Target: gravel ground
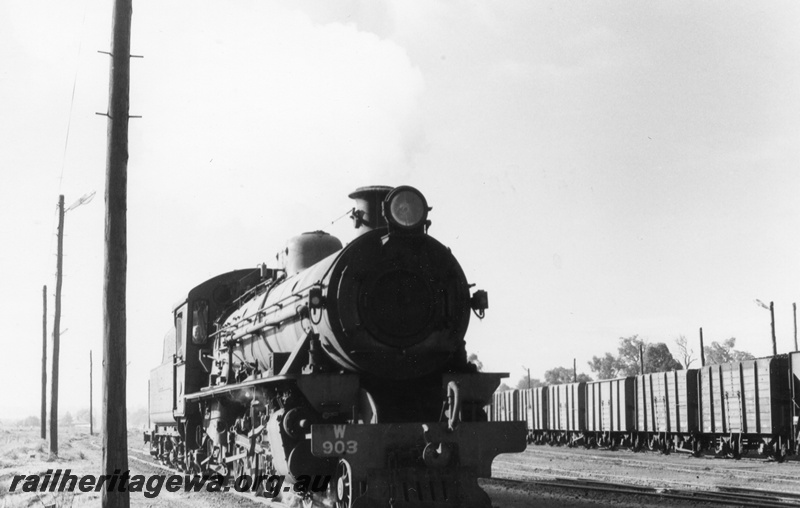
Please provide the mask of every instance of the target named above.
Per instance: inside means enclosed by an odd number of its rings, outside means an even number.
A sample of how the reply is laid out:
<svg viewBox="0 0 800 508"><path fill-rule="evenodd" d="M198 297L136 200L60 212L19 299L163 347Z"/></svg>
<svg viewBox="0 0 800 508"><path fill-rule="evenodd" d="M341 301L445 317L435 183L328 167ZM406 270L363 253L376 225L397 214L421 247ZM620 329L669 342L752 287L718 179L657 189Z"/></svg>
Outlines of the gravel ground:
<svg viewBox="0 0 800 508"><path fill-rule="evenodd" d="M0 428L0 508L68 508L95 507L100 505L100 492L29 493L21 492L20 484L14 493L8 492L14 475L42 475L49 469L71 469L73 474L80 477L87 475L99 475L102 462L102 440L100 435L88 436L88 427L74 427L59 428L59 457L51 461L47 442L39 438L39 428ZM170 493L163 487L158 496L149 498L142 493L130 492L130 503L132 507L143 507L164 508L168 507L209 508L220 506L232 506L244 508L263 508L266 503L249 499L235 493L183 492ZM132 475L173 474L162 469L147 456L133 452L129 454L129 467ZM129 444L133 447L141 446L141 433L132 431L129 435ZM274 503L268 506L279 508L280 504Z"/></svg>
<svg viewBox="0 0 800 508"><path fill-rule="evenodd" d="M607 506L633 507L710 506L704 503L655 498L649 496L592 491L565 486L536 484L531 482L576 479L691 492L731 489L744 492L769 494L776 491L796 494L797 498L787 500L787 505L800 505L800 461L788 461L782 464L768 462L761 458L746 457L741 460L722 459L709 456L696 458L681 454L663 455L653 452L636 454L628 451L605 451L531 445L524 453L499 456L494 462L492 479L479 481L490 496L494 508L518 508L532 506L580 508ZM99 475L101 460L101 436L88 436L88 428L75 426L61 429L59 458L50 461L47 442L38 438L38 428L0 428L0 508L69 507L98 506L100 493L38 493L8 492L14 475L44 474L47 469L71 469L74 475ZM146 498L143 493L131 493L131 507L163 507L210 508L216 506L263 507L265 503L230 493L170 493L163 489L158 497ZM168 474L143 453L140 432L133 432L129 435L131 475Z"/></svg>
<svg viewBox="0 0 800 508"><path fill-rule="evenodd" d="M540 480L545 481L576 479L682 492L686 494L708 491L716 492L725 491L764 497L779 492L795 494L787 499L787 505L800 503L800 462L790 460L780 464L757 457L747 457L737 460L705 456L697 458L684 454L663 455L655 452L639 453L591 449L541 446L531 445L524 453L500 455L493 464L493 477L515 481L509 482L487 480L485 486L498 508L514 508L526 504L514 504L517 498L530 493L530 502L538 506L666 506L704 506L708 503L676 500L664 500L648 497L582 491L575 489L533 486L526 482Z"/></svg>
<svg viewBox="0 0 800 508"><path fill-rule="evenodd" d="M580 478L660 488L679 488L704 490L728 487L734 488L767 489L800 494L800 462L791 460L779 464L754 456L737 460L705 456L697 458L684 454L663 455L655 452L637 453L626 451L605 451L593 449L539 446L532 445L523 453L502 455L495 460L493 467L493 476L511 479L545 479L557 477Z"/></svg>

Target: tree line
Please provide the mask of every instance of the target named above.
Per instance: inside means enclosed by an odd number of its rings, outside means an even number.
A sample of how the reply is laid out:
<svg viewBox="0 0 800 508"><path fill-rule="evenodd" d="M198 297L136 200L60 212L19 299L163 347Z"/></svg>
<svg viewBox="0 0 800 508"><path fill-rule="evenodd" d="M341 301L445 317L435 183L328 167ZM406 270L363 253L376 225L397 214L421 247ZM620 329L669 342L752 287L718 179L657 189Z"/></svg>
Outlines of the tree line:
<svg viewBox="0 0 800 508"><path fill-rule="evenodd" d="M661 342L651 343L637 335L626 337L620 337L616 354L608 352L601 356L595 356L587 363L593 376L583 373L576 373L572 367L558 367L545 371L543 380L524 376L510 386L503 382L498 390L535 388L546 385L554 385L566 383L610 379L621 377L635 376L642 373L642 362L645 373L662 372L685 369L699 365L700 359L683 334L675 339L675 343L678 359L674 357L666 343ZM735 350L736 338L732 337L721 342L713 342L703 348L706 365L730 363L755 358L750 352ZM472 354L469 359L483 368L476 355Z"/></svg>

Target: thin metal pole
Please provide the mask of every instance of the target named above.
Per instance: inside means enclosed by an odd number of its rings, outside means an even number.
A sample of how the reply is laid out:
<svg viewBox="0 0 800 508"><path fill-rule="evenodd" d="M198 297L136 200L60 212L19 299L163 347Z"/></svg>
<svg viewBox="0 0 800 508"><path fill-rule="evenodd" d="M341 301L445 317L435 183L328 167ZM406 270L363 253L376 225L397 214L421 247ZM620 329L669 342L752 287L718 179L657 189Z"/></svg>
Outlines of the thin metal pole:
<svg viewBox="0 0 800 508"><path fill-rule="evenodd" d="M89 361L89 417L90 431L90 435L93 435L93 367L92 350L90 350Z"/></svg>
<svg viewBox="0 0 800 508"><path fill-rule="evenodd" d="M798 351L797 329L797 307L796 303L792 303L793 307L794 333L794 351Z"/></svg>
<svg viewBox="0 0 800 508"><path fill-rule="evenodd" d="M43 288L43 321L42 356L42 371L41 402L41 415L40 419L41 427L41 438L46 440L47 436L46 428L47 412L46 396L47 388L47 331L47 288L46 284Z"/></svg>
<svg viewBox="0 0 800 508"><path fill-rule="evenodd" d="M576 358L574 358L573 361L573 382L577 382L577 375Z"/></svg>
<svg viewBox="0 0 800 508"><path fill-rule="evenodd" d="M103 381L103 475L113 475L117 471L124 472L128 470L126 405L126 285L127 263L127 177L130 65L130 51L132 0L115 0L112 18L112 33L108 121L106 181L105 262L103 311L104 320ZM117 488L109 489L107 481L102 487L101 502L103 508L129 508L130 502L128 490Z"/></svg>
<svg viewBox="0 0 800 508"><path fill-rule="evenodd" d="M775 331L775 327L774 306L772 300L769 307L771 316L771 330L773 350L773 356L777 356L776 335Z"/></svg>
<svg viewBox="0 0 800 508"><path fill-rule="evenodd" d="M60 332L61 304L63 258L64 201L64 195L59 195L59 214L56 285L55 304L55 310L53 330L53 338L51 384L50 425L50 452L51 456L58 456L58 387Z"/></svg>
<svg viewBox="0 0 800 508"><path fill-rule="evenodd" d="M706 364L705 359L704 346L703 335L703 331L702 326L699 330L700 344L701 365L703 368Z"/></svg>

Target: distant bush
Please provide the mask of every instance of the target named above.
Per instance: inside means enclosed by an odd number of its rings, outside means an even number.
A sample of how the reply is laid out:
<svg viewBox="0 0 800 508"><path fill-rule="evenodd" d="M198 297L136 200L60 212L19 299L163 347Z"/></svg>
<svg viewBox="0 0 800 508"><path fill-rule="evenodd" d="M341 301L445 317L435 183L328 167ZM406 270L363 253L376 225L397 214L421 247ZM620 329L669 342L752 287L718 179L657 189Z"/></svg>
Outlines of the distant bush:
<svg viewBox="0 0 800 508"><path fill-rule="evenodd" d="M144 407L139 407L133 410L129 409L127 413L127 424L128 428L132 429L136 429L147 426L148 422L148 418L147 409Z"/></svg>
<svg viewBox="0 0 800 508"><path fill-rule="evenodd" d="M39 417L34 416L30 416L18 422L19 426L25 426L29 427L40 426L40 421Z"/></svg>

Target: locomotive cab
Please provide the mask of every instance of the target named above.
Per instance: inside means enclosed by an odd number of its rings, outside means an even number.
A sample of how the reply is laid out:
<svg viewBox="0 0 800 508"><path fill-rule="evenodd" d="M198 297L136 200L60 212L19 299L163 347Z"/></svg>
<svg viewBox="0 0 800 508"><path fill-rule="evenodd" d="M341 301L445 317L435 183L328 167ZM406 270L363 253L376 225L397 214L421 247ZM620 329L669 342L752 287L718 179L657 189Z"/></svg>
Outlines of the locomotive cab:
<svg viewBox="0 0 800 508"><path fill-rule="evenodd" d="M213 339L209 331L213 328L215 320L220 318L236 299L259 281L259 270L243 269L217 276L195 287L173 307L173 325L164 336L161 364L150 372L148 403L150 428L145 434L145 442L151 442L151 453L162 455L171 453L173 449L168 442L185 438L189 446L196 444L195 433L186 433L188 421L196 425L200 417L197 404L186 404L185 395L208 387L212 365ZM153 437L162 436L161 442Z"/></svg>

